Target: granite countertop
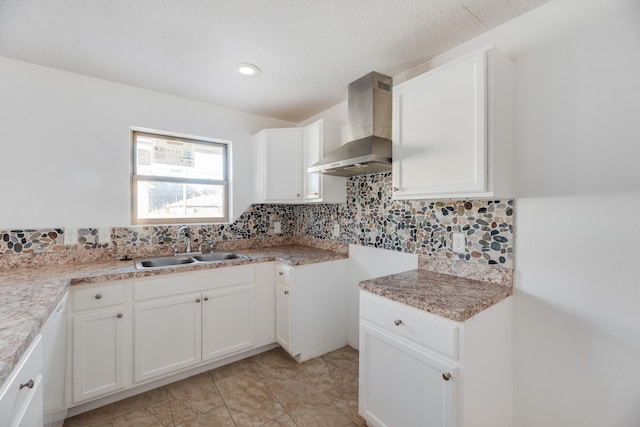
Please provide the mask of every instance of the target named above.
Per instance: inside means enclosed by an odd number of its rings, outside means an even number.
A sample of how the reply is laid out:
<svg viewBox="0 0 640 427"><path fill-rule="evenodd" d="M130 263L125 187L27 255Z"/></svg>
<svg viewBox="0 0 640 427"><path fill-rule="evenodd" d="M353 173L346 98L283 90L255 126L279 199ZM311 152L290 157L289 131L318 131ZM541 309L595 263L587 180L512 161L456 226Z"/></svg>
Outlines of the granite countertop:
<svg viewBox="0 0 640 427"><path fill-rule="evenodd" d="M68 289L70 285L76 285L159 275L274 261L294 266L349 258L348 254L329 251L302 245L287 245L237 250L250 258L229 260L222 262L176 266L145 270L136 270L133 261L109 261L81 264L55 265L40 267L0 269L0 386L4 382Z"/></svg>
<svg viewBox="0 0 640 427"><path fill-rule="evenodd" d="M360 282L361 289L455 321L462 322L511 295L513 291L512 287L418 269Z"/></svg>

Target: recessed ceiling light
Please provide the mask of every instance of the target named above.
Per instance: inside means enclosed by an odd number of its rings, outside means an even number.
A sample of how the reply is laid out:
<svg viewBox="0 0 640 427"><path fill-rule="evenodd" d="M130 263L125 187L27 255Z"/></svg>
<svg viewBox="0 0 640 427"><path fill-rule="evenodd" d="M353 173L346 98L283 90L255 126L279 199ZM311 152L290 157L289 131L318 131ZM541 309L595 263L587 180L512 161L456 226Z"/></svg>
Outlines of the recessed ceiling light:
<svg viewBox="0 0 640 427"><path fill-rule="evenodd" d="M235 68L237 72L243 75L248 76L253 76L258 74L261 72L260 68L253 64L247 63L241 63L243 64L238 64Z"/></svg>

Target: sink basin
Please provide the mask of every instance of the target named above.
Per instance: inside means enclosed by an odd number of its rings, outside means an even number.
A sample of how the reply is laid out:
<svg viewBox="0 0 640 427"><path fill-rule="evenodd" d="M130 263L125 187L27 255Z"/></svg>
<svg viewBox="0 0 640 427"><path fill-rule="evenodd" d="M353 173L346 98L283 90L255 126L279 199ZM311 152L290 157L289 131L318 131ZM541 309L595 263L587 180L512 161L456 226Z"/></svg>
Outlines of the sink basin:
<svg viewBox="0 0 640 427"><path fill-rule="evenodd" d="M249 258L245 255L231 252L215 252L207 254L173 256L142 259L135 260L135 267L138 269L150 269L164 267L198 263L218 262L228 260Z"/></svg>
<svg viewBox="0 0 640 427"><path fill-rule="evenodd" d="M243 259L248 257L242 254L227 252L213 252L213 253L197 255L193 256L194 259L199 262L212 262L225 260L238 259Z"/></svg>
<svg viewBox="0 0 640 427"><path fill-rule="evenodd" d="M168 257L163 257L144 259L136 260L136 268L153 268L169 266L178 265L190 264L196 262L193 258L189 256L172 256Z"/></svg>

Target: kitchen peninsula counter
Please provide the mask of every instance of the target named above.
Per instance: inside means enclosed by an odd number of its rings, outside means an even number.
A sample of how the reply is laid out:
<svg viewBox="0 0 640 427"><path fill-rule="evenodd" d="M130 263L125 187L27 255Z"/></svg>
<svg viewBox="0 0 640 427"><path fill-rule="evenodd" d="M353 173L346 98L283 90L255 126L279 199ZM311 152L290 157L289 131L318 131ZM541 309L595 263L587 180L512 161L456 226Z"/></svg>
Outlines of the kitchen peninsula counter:
<svg viewBox="0 0 640 427"><path fill-rule="evenodd" d="M422 269L417 269L360 282L360 288L372 293L461 323L511 295L513 291L512 287L440 273Z"/></svg>

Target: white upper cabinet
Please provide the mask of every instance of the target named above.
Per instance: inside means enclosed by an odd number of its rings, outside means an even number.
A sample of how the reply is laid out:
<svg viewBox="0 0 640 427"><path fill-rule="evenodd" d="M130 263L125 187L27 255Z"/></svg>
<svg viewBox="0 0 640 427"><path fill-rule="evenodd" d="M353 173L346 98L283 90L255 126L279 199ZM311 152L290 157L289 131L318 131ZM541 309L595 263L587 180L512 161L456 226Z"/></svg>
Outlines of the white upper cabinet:
<svg viewBox="0 0 640 427"><path fill-rule="evenodd" d="M323 124L321 120L304 128L303 135L303 150L304 154L303 171L305 176L304 199L310 201L320 199L322 192L322 184L321 175L316 173L307 173L305 168L319 161L322 155Z"/></svg>
<svg viewBox="0 0 640 427"><path fill-rule="evenodd" d="M511 62L494 49L474 54L434 69L394 87L393 102L393 197L397 199L432 199L470 197L512 197L510 171L512 164L511 152L513 115Z"/></svg>
<svg viewBox="0 0 640 427"><path fill-rule="evenodd" d="M307 173L307 167L317 162L325 152L325 138L331 142L339 142L339 130L335 132L335 126L327 126L322 119L305 127L277 129L265 129L254 135L254 200L258 203L300 203L323 202L337 203L346 201L346 182L344 178Z"/></svg>
<svg viewBox="0 0 640 427"><path fill-rule="evenodd" d="M274 129L264 130L256 135L256 152L258 156L255 171L257 175L256 189L259 191L260 201L265 202L298 202L302 200L302 140L303 134L302 129L296 128L288 129Z"/></svg>

